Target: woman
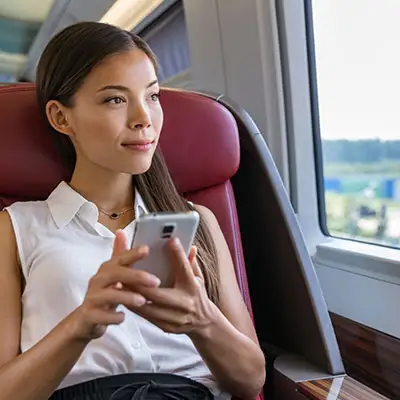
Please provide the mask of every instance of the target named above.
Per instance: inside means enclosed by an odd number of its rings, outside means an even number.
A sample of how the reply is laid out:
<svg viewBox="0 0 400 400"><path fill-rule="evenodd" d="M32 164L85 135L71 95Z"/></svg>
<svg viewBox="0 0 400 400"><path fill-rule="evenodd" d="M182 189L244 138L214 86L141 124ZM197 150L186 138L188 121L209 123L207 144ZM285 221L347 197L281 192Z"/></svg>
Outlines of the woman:
<svg viewBox="0 0 400 400"><path fill-rule="evenodd" d="M135 217L142 211L185 211L193 207L177 193L157 146L163 122L154 54L141 39L128 32L106 24L86 22L67 27L50 41L39 62L36 81L38 102L71 176L69 183L61 182L46 201L16 203L0 213L0 251L3 259L0 269L0 297L3 306L0 312L0 400L14 398L22 400L65 399L115 399L148 398L189 399L223 399L231 397L252 398L261 390L265 377L264 359L251 322L238 288L228 248L214 215L204 207L194 206L202 216L194 247L187 258L179 242L171 242L170 250L175 279L173 288L160 288L157 277L130 267L148 254L148 247L129 249Z"/></svg>

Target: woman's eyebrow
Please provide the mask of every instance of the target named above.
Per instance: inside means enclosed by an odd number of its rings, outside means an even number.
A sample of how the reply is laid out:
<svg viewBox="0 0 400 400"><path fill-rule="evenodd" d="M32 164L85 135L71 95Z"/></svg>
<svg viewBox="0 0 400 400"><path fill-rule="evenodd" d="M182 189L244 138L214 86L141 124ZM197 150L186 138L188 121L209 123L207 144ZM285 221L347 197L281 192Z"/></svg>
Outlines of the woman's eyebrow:
<svg viewBox="0 0 400 400"><path fill-rule="evenodd" d="M128 92L131 90L127 87L122 85L107 85L98 90L98 92L99 92L112 89L114 90L118 90L126 92ZM156 85L158 82L158 80L154 80L147 85L146 88L150 88L152 86Z"/></svg>
<svg viewBox="0 0 400 400"><path fill-rule="evenodd" d="M147 85L147 88L149 88L154 85L158 84L158 80L157 79L151 82Z"/></svg>
<svg viewBox="0 0 400 400"><path fill-rule="evenodd" d="M112 89L117 90L118 90L122 91L127 92L131 90L127 87L122 85L107 85L98 90L98 92L99 92Z"/></svg>

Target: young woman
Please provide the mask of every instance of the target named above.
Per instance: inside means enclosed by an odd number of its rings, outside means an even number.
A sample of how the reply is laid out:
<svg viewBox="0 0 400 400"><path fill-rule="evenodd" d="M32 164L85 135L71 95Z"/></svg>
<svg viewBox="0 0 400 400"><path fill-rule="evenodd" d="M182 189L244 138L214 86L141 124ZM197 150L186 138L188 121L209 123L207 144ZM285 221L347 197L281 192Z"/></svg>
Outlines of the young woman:
<svg viewBox="0 0 400 400"><path fill-rule="evenodd" d="M154 54L139 37L113 26L94 22L84 22L68 27L50 41L39 62L36 81L38 102L71 177L69 182L61 182L46 201L16 203L0 213L0 400L14 398L21 400L68 399L84 400L104 399L225 399L231 397L254 398L261 389L265 378L264 360L252 324L238 288L229 251L215 217L205 207L195 206L202 218L194 247L187 259L179 242L171 242L170 250L175 279L173 288L160 288L157 277L130 267L148 254L148 247L129 249L135 217L142 211L184 211L193 208L177 192L157 146L163 122Z"/></svg>

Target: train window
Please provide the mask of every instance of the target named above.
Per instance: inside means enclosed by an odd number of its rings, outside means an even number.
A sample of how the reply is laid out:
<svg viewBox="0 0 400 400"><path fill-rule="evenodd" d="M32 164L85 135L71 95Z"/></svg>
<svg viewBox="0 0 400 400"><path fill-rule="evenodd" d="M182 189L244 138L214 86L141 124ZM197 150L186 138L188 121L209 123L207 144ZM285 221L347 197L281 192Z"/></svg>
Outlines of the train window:
<svg viewBox="0 0 400 400"><path fill-rule="evenodd" d="M326 234L333 236L400 248L400 121L398 117L400 85L400 25L397 20L400 13L400 2L396 0L312 0L313 47L315 66L314 116L318 160L317 164L320 169L320 203L323 208L321 222Z"/></svg>

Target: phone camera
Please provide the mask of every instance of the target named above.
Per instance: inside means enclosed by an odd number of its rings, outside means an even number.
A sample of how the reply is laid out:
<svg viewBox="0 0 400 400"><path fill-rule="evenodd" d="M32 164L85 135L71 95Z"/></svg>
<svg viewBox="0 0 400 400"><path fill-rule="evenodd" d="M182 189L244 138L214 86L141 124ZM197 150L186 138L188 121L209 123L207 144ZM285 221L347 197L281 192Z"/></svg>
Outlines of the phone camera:
<svg viewBox="0 0 400 400"><path fill-rule="evenodd" d="M163 227L162 234L162 238L169 238L171 237L173 232L175 228L175 226L173 225L166 225Z"/></svg>

